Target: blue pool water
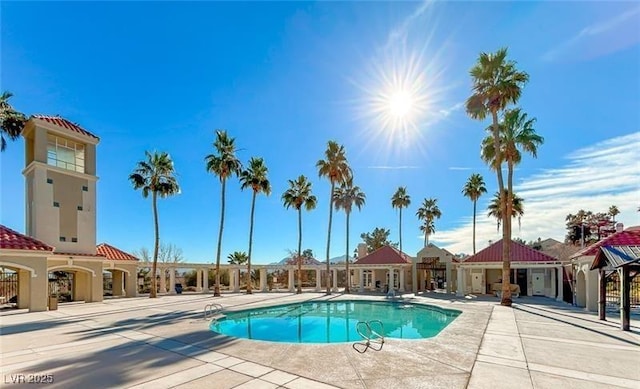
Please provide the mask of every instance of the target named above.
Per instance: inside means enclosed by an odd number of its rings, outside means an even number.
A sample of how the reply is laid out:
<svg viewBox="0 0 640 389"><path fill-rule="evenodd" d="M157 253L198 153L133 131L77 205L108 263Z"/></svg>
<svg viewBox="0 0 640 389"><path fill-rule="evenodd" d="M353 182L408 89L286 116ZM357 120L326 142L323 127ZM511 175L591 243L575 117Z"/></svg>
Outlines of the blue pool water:
<svg viewBox="0 0 640 389"><path fill-rule="evenodd" d="M279 342L302 343L328 343L349 342L362 340L356 330L356 324L360 321L379 320L383 322L385 335L390 338L413 339L429 338L435 336L459 315L461 311L441 309L437 307L397 302L349 301L337 301L335 302L307 302L226 313L225 317L212 321L209 328L214 332L234 337Z"/></svg>

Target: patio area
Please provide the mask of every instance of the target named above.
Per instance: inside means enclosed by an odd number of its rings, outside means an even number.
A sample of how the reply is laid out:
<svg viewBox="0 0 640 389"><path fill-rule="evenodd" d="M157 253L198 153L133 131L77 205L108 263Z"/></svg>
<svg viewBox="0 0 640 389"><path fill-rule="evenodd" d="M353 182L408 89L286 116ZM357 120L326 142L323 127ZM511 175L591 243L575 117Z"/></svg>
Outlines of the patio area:
<svg viewBox="0 0 640 389"><path fill-rule="evenodd" d="M501 307L495 298L458 298L444 294L422 296L404 295L406 300L457 309L464 312L436 337L423 340L388 339L381 351L355 352L350 343L309 345L264 342L229 338L211 333L201 311L206 303L217 302L230 310L311 300L338 299L385 299L380 296L340 295L325 296L321 293L258 293L250 295L231 293L215 299L210 295L184 295L162 296L154 300L144 298L110 299L100 303L80 303L62 304L57 311L28 313L24 310L3 311L0 315L2 383L7 385L39 375L51 374L54 383L48 387L259 388L386 388L391 387L414 388L488 388L511 387L533 388L566 387L584 388L639 387L640 331L633 316L631 332L621 332L617 321L600 322L595 315L543 297L517 299L513 309Z"/></svg>

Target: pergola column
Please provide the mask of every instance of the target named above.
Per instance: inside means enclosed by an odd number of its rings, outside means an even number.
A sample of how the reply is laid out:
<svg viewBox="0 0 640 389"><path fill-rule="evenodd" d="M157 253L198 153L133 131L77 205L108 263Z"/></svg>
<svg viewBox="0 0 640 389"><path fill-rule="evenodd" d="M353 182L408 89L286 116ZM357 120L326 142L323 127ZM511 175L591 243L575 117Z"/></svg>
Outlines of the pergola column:
<svg viewBox="0 0 640 389"><path fill-rule="evenodd" d="M372 277L371 278L371 282L372 282L371 286L371 290L375 290L376 286L376 270L375 268L371 270Z"/></svg>
<svg viewBox="0 0 640 389"><path fill-rule="evenodd" d="M557 272L557 291L558 291L556 300L560 302L564 301L563 291L564 293L564 267L560 266L556 268Z"/></svg>
<svg viewBox="0 0 640 389"><path fill-rule="evenodd" d="M124 283L124 272L120 270L114 270L110 273L112 273L112 295L115 296L123 296L124 294L123 281Z"/></svg>
<svg viewBox="0 0 640 389"><path fill-rule="evenodd" d="M360 268L362 269L359 269L359 292L364 292L364 269Z"/></svg>
<svg viewBox="0 0 640 389"><path fill-rule="evenodd" d="M321 290L321 270L320 268L316 268L315 270L316 282L315 292L320 292Z"/></svg>
<svg viewBox="0 0 640 389"><path fill-rule="evenodd" d="M333 287L332 291L337 292L338 290L338 270L339 269L336 268L332 269L333 275L332 273L333 282L332 280Z"/></svg>
<svg viewBox="0 0 640 389"><path fill-rule="evenodd" d="M417 261L417 257L413 257L415 258L412 258L412 291L417 297L419 291L418 286L418 282Z"/></svg>
<svg viewBox="0 0 640 389"><path fill-rule="evenodd" d="M175 287L175 275L176 269L172 268L170 268L169 271L169 294L176 294Z"/></svg>
<svg viewBox="0 0 640 389"><path fill-rule="evenodd" d="M405 284L404 286L405 280L405 273L404 275L405 269L403 268L402 267L399 271L399 292L404 292L405 290Z"/></svg>
<svg viewBox="0 0 640 389"><path fill-rule="evenodd" d="M599 320L606 320L606 277L605 272L603 268L599 268L598 271L599 298L598 303L598 312Z"/></svg>
<svg viewBox="0 0 640 389"><path fill-rule="evenodd" d="M204 269L202 270L203 276L203 293L209 293L208 277L208 273L209 273L208 269Z"/></svg>
<svg viewBox="0 0 640 389"><path fill-rule="evenodd" d="M288 271L288 288L290 292L294 292L295 290L294 279L294 275L295 271L293 268L289 268Z"/></svg>
<svg viewBox="0 0 640 389"><path fill-rule="evenodd" d="M465 296L465 291L466 287L465 282L466 279L465 274L465 270L463 267L459 266L457 270L457 287L456 296L461 297Z"/></svg>
<svg viewBox="0 0 640 389"><path fill-rule="evenodd" d="M240 288L240 280L241 276L240 269L237 269L233 272L235 273L234 276L233 291L235 292L239 292Z"/></svg>
<svg viewBox="0 0 640 389"><path fill-rule="evenodd" d="M200 270L201 269L196 269L196 292L202 292L202 274Z"/></svg>
<svg viewBox="0 0 640 389"><path fill-rule="evenodd" d="M261 268L259 269L260 279L260 291L265 292L267 291L267 272L266 268Z"/></svg>
<svg viewBox="0 0 640 389"><path fill-rule="evenodd" d="M389 280L388 289L390 291L394 290L394 271L393 267L390 267L388 271L389 276Z"/></svg>
<svg viewBox="0 0 640 389"><path fill-rule="evenodd" d="M160 293L165 294L166 294L167 289L166 288L166 270L163 268L159 268L160 280Z"/></svg>

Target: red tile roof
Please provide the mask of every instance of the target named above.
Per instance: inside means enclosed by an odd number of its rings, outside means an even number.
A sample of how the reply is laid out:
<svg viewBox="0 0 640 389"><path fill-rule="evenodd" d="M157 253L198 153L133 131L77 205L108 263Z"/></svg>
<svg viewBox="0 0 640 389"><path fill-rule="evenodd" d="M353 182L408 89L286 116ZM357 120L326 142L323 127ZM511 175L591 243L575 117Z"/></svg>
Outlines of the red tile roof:
<svg viewBox="0 0 640 389"><path fill-rule="evenodd" d="M640 245L640 230L636 227L630 227L622 231L617 232L587 247L571 256L571 258L576 258L582 256L594 256L597 254L600 247L613 246L627 246Z"/></svg>
<svg viewBox="0 0 640 389"><path fill-rule="evenodd" d="M64 118L57 116L33 115L32 117L36 119L42 120L49 123L68 129L77 133L97 139L99 139L97 136L84 129L78 125Z"/></svg>
<svg viewBox="0 0 640 389"><path fill-rule="evenodd" d="M102 243L97 246L97 251L98 255L104 256L108 259L113 260L124 260L139 261L139 259L132 255L126 252L105 243Z"/></svg>
<svg viewBox="0 0 640 389"><path fill-rule="evenodd" d="M22 234L0 224L0 249L24 250L47 251L52 252L54 248L34 238Z"/></svg>
<svg viewBox="0 0 640 389"><path fill-rule="evenodd" d="M411 263L411 258L404 253L402 253L397 249L393 247L389 246L384 246L363 257L354 262L354 264L359 265L375 265L398 264L402 264Z"/></svg>
<svg viewBox="0 0 640 389"><path fill-rule="evenodd" d="M511 262L554 262L558 261L557 259L537 250L531 248L525 245L511 241ZM502 255L503 241L502 239L462 261L461 263L474 263L497 262L502 262Z"/></svg>

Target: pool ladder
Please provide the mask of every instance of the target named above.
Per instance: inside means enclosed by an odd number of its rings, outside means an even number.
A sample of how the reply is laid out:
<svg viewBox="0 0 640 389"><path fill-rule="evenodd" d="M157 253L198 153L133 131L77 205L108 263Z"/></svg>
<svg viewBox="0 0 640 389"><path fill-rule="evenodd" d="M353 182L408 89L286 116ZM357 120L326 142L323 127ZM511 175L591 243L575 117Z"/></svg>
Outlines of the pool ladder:
<svg viewBox="0 0 640 389"><path fill-rule="evenodd" d="M223 306L220 304L214 303L209 304L205 305L204 310L204 319L206 320L212 318L218 313L219 313L223 310Z"/></svg>
<svg viewBox="0 0 640 389"><path fill-rule="evenodd" d="M368 321L361 321L356 324L356 331L366 342L357 342L352 345L353 348L360 353L364 353L370 348L376 351L380 351L384 344L384 328L383 323L379 320L372 320ZM380 327L378 330L374 329L374 324ZM359 346L364 346L362 350L357 347Z"/></svg>

